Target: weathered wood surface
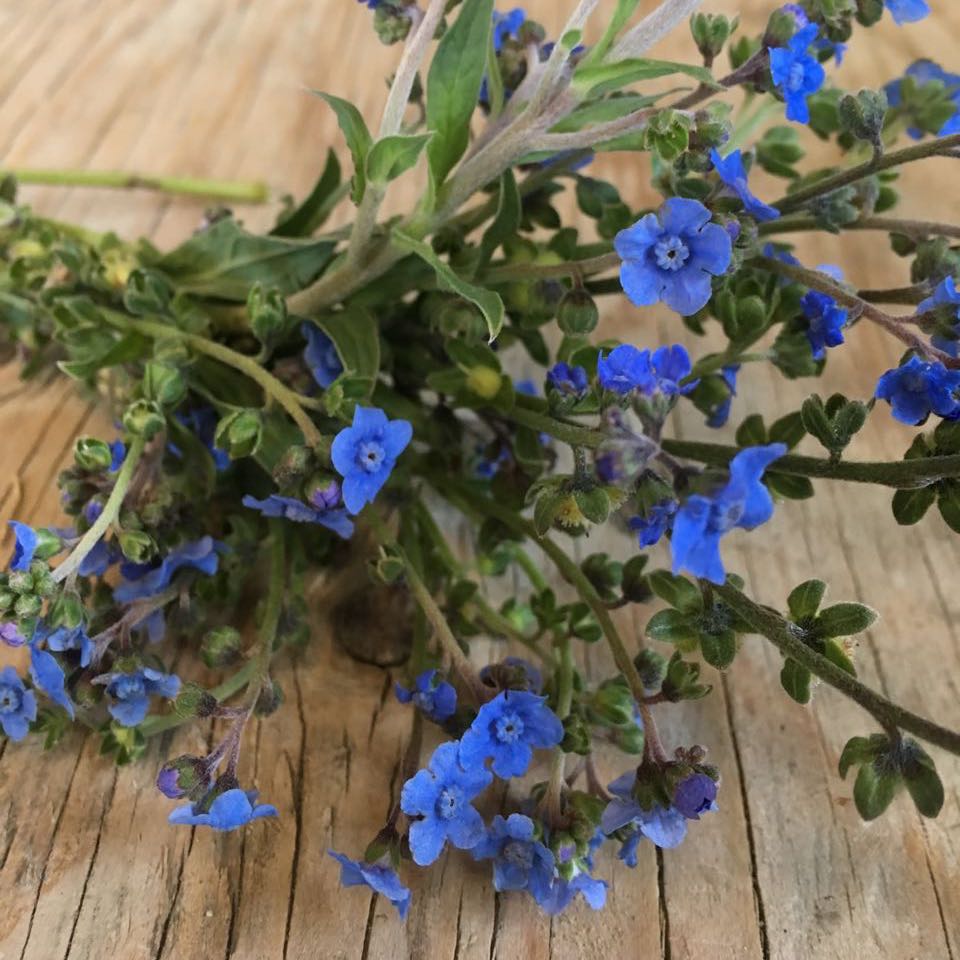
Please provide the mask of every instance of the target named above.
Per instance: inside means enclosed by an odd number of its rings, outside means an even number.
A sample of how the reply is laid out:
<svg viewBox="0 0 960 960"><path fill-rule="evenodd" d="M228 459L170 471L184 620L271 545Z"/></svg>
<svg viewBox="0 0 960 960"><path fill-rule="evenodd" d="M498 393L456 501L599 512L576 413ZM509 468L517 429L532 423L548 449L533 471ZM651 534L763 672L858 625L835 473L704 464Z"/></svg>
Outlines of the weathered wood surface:
<svg viewBox="0 0 960 960"><path fill-rule="evenodd" d="M960 764L939 756L948 796L940 820L923 823L904 797L878 825L862 826L835 765L846 736L871 730L870 720L831 691L818 692L814 710L793 705L778 688L779 657L758 639L748 640L734 668L704 702L664 713L668 742L702 742L725 773L720 812L696 825L682 848L659 855L647 846L634 873L605 858L599 871L611 884L608 907L599 915L580 905L551 922L517 896L494 896L486 869L454 855L412 882L416 898L408 925L400 926L390 907L357 891L341 893L327 847L359 851L396 791L397 762L410 718L393 702L385 673L348 662L320 636L307 656L278 670L288 704L255 730L245 757L247 776L280 811L280 819L227 837L166 827L168 804L151 786L159 757L199 748L209 734L195 729L153 747L142 765L117 771L97 757L95 740L78 735L48 757L37 748L0 744L0 959L68 958L371 958L711 958L953 960L960 948ZM0 165L67 166L266 179L278 189L304 191L336 134L332 114L305 90L318 87L352 97L374 118L396 53L375 43L364 10L350 0L0 0ZM778 604L798 580L817 573L831 582L835 598L858 598L880 607L884 618L862 642L857 661L867 681L953 726L960 725L957 568L960 546L935 515L907 531L894 526L885 492L825 485L814 504L786 502L766 529L736 539L731 555L761 599ZM19 386L14 369L0 370L0 431L5 445L0 517L50 523L58 518L54 479L76 433L108 429L105 419L67 384ZM139 194L31 189L26 196L45 214L168 244L183 237L201 217L202 205ZM885 80L923 54L955 67L960 9L944 0L930 22L898 31L890 22L860 39L837 77L848 87ZM903 267L876 234L801 243L805 262L840 262L857 282L878 287L903 283ZM899 349L862 324L830 359L828 385L863 397ZM955 164L942 161L906 171L907 215L951 220L960 214ZM758 368L743 377L734 423L748 410L793 410L811 387ZM677 318L620 304L610 305L606 328L646 344L684 337ZM856 457L898 457L910 436L882 412L853 449ZM638 206L650 197L646 161L630 157L597 163ZM745 0L739 4L706 3L707 9L745 7L750 24L760 23L775 3ZM531 0L526 6L555 28L566 4ZM690 56L692 45L683 31L655 52L664 57ZM685 413L679 423L685 435L704 435L700 419ZM622 617L628 631L642 629L648 610ZM260 225L272 214L260 208L244 215ZM590 650L593 670L605 667L600 651Z"/></svg>

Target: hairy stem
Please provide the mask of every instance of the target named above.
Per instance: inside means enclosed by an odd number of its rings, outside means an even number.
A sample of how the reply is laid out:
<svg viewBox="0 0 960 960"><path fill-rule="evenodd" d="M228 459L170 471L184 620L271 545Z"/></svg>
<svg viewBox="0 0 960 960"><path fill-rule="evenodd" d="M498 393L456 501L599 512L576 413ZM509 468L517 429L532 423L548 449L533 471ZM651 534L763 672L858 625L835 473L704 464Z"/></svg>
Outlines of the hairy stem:
<svg viewBox="0 0 960 960"><path fill-rule="evenodd" d="M949 730L894 703L867 686L811 648L796 634L791 624L775 611L756 603L729 583L713 589L733 611L778 648L784 656L795 660L815 675L860 705L886 729L896 728L908 732L955 755L960 755L960 733Z"/></svg>
<svg viewBox="0 0 960 960"><path fill-rule="evenodd" d="M144 436L137 436L132 440L109 497L100 515L83 536L70 554L54 571L52 575L54 582L59 582L76 573L83 561L93 549L119 515L137 465L143 453L146 442Z"/></svg>
<svg viewBox="0 0 960 960"><path fill-rule="evenodd" d="M868 216L842 226L842 230L884 231L919 238L931 236L943 236L960 239L960 225L931 221L873 216ZM813 216L794 216L760 224L758 230L761 235L769 235L822 229L822 224Z"/></svg>
<svg viewBox="0 0 960 960"><path fill-rule="evenodd" d="M799 209L812 200L879 172L936 155L941 155L960 145L960 133L923 142L873 158L861 164L822 178L809 185L786 195L773 204L783 215Z"/></svg>

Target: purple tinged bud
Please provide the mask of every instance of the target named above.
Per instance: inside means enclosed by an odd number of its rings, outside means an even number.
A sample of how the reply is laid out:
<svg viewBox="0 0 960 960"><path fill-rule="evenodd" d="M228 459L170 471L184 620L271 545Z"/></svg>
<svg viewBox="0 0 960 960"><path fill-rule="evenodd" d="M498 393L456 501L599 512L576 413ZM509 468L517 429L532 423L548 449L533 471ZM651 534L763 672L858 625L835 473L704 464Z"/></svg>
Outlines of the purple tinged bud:
<svg viewBox="0 0 960 960"><path fill-rule="evenodd" d="M338 506L341 501L341 487L339 482L334 479L329 482L326 486L315 488L310 495L310 501L311 505L320 510L329 510Z"/></svg>
<svg viewBox="0 0 960 960"><path fill-rule="evenodd" d="M0 625L0 640L6 645L12 647L18 647L22 646L26 643L26 639L19 631L16 624L12 622L5 622Z"/></svg>
<svg viewBox="0 0 960 960"><path fill-rule="evenodd" d="M685 818L695 820L699 819L701 814L712 811L716 809L716 798L718 790L716 782L706 774L696 773L686 778L677 785L674 795L673 807L681 813Z"/></svg>
<svg viewBox="0 0 960 960"><path fill-rule="evenodd" d="M204 760L190 755L183 755L164 764L157 776L156 783L159 790L169 799L179 799L187 796L197 798L209 789L211 781L210 773Z"/></svg>

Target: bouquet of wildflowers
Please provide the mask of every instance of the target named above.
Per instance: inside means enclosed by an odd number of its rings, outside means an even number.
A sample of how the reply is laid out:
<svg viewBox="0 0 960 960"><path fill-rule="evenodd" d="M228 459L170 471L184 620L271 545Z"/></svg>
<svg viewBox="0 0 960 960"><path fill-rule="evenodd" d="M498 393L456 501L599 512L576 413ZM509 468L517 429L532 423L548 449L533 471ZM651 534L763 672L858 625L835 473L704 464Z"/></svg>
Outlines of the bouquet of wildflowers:
<svg viewBox="0 0 960 960"><path fill-rule="evenodd" d="M248 721L285 707L270 668L285 651L311 656L309 584L322 577L325 605L343 646L397 672L396 695L413 714L397 804L365 850L332 851L345 885L369 885L407 915L406 871L435 863L448 844L491 864L497 891L524 891L552 914L581 897L600 909L606 886L591 874L600 849L610 843L630 868L643 840L670 849L722 800L722 774L701 744L664 744L656 716L711 693L703 668L731 669L744 636L760 635L781 653L783 694L806 705L820 682L836 687L868 714L839 759L863 819L877 818L904 788L922 815L936 817L945 795L927 744L960 755L960 735L891 701L857 679L855 640L877 617L859 602L827 602L822 580L800 582L776 609L756 603L723 559L726 535L763 527L779 499L811 498L818 483L877 483L892 490L892 523L917 524L933 506L960 532L960 225L914 220L895 189L899 166L960 153L960 76L922 59L881 90L842 91L828 77L852 36L887 16L904 25L929 15L927 0L805 0L773 8L762 36L740 33L736 17L699 12L700 0L665 0L641 18L638 0L616 0L600 23L599 0L570 0L565 28L552 38L520 9L496 11L492 0L363 0L379 39L400 49L378 128L370 129L350 101L326 92L352 158L346 175L332 150L310 196L287 206L267 235L249 233L227 208L218 208L177 248L167 251L43 218L17 202L15 176L0 186L0 314L3 345L30 376L53 367L100 392L116 417L116 437L81 437L59 482L67 520L39 529L14 521L15 551L0 581L0 638L29 668L0 671L0 726L11 741L37 736L53 749L71 721L87 725L118 764L137 760L150 737L192 721L219 718L223 735L206 754L169 757L155 782L175 802L169 822L229 831L278 812L237 778ZM764 361L788 378L820 376L854 324L874 324L903 345L900 365L878 373L874 397L811 394L799 410L737 412L736 445L680 440L671 431L674 408L691 403L711 428L732 418L738 382ZM835 266L802 264L783 240L796 231L886 233L910 278L892 290L856 290ZM724 343L693 358L682 345L608 341L595 333L602 296L637 312L662 302L691 331ZM631 210L614 185L591 176L591 158L604 151L648 152L661 201L655 209ZM918 429L902 460L868 463L847 453L867 419L893 417ZM396 180L419 173L425 186L414 208L388 218L381 209ZM690 30L690 62L654 60L647 51L672 29ZM575 557L573 543L605 525L620 533L620 553ZM623 635L611 611L656 603L642 636ZM481 795L497 781L514 781L504 815L485 817ZM555 202L567 191L594 228L587 235L563 224ZM616 667L603 679L586 675L584 647L605 644ZM465 518L476 532L469 556L447 540L451 518ZM757 197L748 182L757 166L782 181L782 196ZM484 665L469 653L474 637L502 640L501 655ZM604 784L594 762L597 750L617 751L620 776ZM803 164L812 137L833 145L833 166ZM494 602L485 585L514 572L521 586ZM333 209L353 204L349 228L323 229ZM651 569L647 550L663 540L672 568ZM806 436L812 455L791 452Z"/></svg>

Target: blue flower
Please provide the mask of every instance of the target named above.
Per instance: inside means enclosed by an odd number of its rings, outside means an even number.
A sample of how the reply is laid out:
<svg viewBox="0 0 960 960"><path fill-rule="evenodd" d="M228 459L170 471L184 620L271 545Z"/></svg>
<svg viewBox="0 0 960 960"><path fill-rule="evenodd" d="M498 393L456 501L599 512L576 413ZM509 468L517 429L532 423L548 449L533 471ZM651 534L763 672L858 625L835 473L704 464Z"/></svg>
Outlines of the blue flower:
<svg viewBox="0 0 960 960"><path fill-rule="evenodd" d="M835 347L845 342L842 330L847 323L848 315L847 311L838 305L833 297L815 290L809 290L802 298L800 304L808 323L806 335L811 347L813 357L817 360L823 359L827 347ZM838 280L843 277L839 268L828 265L820 265L816 269Z"/></svg>
<svg viewBox="0 0 960 960"><path fill-rule="evenodd" d="M900 25L921 20L930 14L930 8L926 0L884 0L885 6L891 13L896 23Z"/></svg>
<svg viewBox="0 0 960 960"><path fill-rule="evenodd" d="M36 719L37 711L36 699L34 693L27 689L12 666L5 666L0 673L0 726L6 736L15 741L23 739L28 732L30 722Z"/></svg>
<svg viewBox="0 0 960 960"><path fill-rule="evenodd" d="M946 92L956 109L954 114L947 120L937 132L938 137L960 132L960 74L949 73L933 61L922 59L913 63L905 72L905 76L911 78L920 87L935 82L942 84ZM887 84L884 88L890 108L901 107L903 99L902 95L903 79L897 79ZM924 131L916 127L908 127L907 132L913 139L921 139L924 135Z"/></svg>
<svg viewBox="0 0 960 960"><path fill-rule="evenodd" d="M338 534L342 539L349 539L354 531L354 525L344 509L331 509L325 506L326 501L321 492L314 494L313 499L317 505L309 505L296 498L273 494L261 500L249 495L242 497L243 506L260 511L264 516L282 518L295 522L319 524ZM329 486L337 488L338 498L340 485L334 481Z"/></svg>
<svg viewBox="0 0 960 960"><path fill-rule="evenodd" d="M31 661L30 670L31 678L35 687L42 690L53 702L64 708L71 718L75 718L75 707L66 689L64 670L57 660L49 651L39 649L34 643L31 647Z"/></svg>
<svg viewBox="0 0 960 960"><path fill-rule="evenodd" d="M354 514L359 513L367 503L372 502L389 477L398 457L412 439L412 425L406 420L390 421L380 408L365 408L358 405L355 409L352 426L342 429L334 439L331 450L333 465L344 479L342 493L347 512Z"/></svg>
<svg viewBox="0 0 960 960"><path fill-rule="evenodd" d="M691 373L692 365L686 349L681 345L659 347L651 356L651 364L654 377L653 389L645 391L651 393L658 392L666 396L685 395L691 392L699 383L698 379L681 384Z"/></svg>
<svg viewBox="0 0 960 960"><path fill-rule="evenodd" d="M39 537L36 531L28 525L17 521L9 521L9 525L13 530L15 538L14 551L10 566L11 571L28 571L39 543Z"/></svg>
<svg viewBox="0 0 960 960"><path fill-rule="evenodd" d="M484 826L481 815L469 802L492 782L492 775L483 767L464 769L459 762L459 743L447 742L437 747L432 756L427 769L420 770L404 784L401 795L401 808L406 815L420 817L410 824L409 843L414 861L421 866L429 865L436 860L447 840L460 849L472 849L484 836Z"/></svg>
<svg viewBox="0 0 960 960"><path fill-rule="evenodd" d="M216 471L222 472L230 466L231 461L228 453L216 447L214 441L218 420L216 412L210 407L198 407L186 413L177 413L176 418L181 424L194 433L207 449L213 459ZM177 457L182 459L182 452L174 443L168 443L168 449Z"/></svg>
<svg viewBox="0 0 960 960"><path fill-rule="evenodd" d="M718 808L716 801L718 789L716 781L707 775L700 773L694 773L682 780L675 788L673 799L673 807L681 813L687 820L698 820L704 812L715 812Z"/></svg>
<svg viewBox="0 0 960 960"><path fill-rule="evenodd" d="M578 893L582 895L590 907L595 910L603 909L606 899L607 884L603 881L594 878L585 872L579 872L569 880L557 877L545 895L537 898L538 905L549 915L559 914L568 907Z"/></svg>
<svg viewBox="0 0 960 960"><path fill-rule="evenodd" d="M525 11L521 8L515 8L507 13L493 12L493 27L492 40L494 51L499 53L505 41L510 38L516 38L518 30L526 20Z"/></svg>
<svg viewBox="0 0 960 960"><path fill-rule="evenodd" d="M610 784L608 788L613 797L604 810L600 826L604 833L611 834L627 827L631 828L618 855L630 868L637 865L637 848L640 840L645 837L659 847L669 849L679 845L687 834L687 820L678 809L656 805L647 810L640 806L633 793L636 776L635 771L629 771Z"/></svg>
<svg viewBox="0 0 960 960"><path fill-rule="evenodd" d="M340 884L344 887L365 885L390 901L397 910L401 920L405 920L409 909L411 898L411 891L403 886L395 870L388 866L383 862L372 863L354 860L345 855L329 849L327 853L341 864Z"/></svg>
<svg viewBox="0 0 960 960"><path fill-rule="evenodd" d="M821 88L825 79L824 67L807 51L817 37L820 28L815 24L811 24L798 30L788 42L787 47L769 48L771 74L775 85L779 87L787 105L786 113L787 119L808 124L810 117L807 97Z"/></svg>
<svg viewBox="0 0 960 960"><path fill-rule="evenodd" d="M180 688L180 681L178 677L149 667L140 667L128 672L115 672L97 676L92 682L105 686L107 695L114 701L108 707L110 713L122 726L130 727L136 726L143 721L148 712L150 696L161 696L171 700L176 697Z"/></svg>
<svg viewBox="0 0 960 960"><path fill-rule="evenodd" d="M639 389L648 392L654 381L649 352L628 344L621 344L615 348L606 356L601 352L598 358L597 375L601 387L621 395L625 395Z"/></svg>
<svg viewBox="0 0 960 960"><path fill-rule="evenodd" d="M312 323L302 323L301 332L307 342L304 352L304 359L314 378L321 387L326 389L343 373L344 367L335 345L329 336Z"/></svg>
<svg viewBox="0 0 960 960"><path fill-rule="evenodd" d="M438 672L435 668L423 672L416 678L413 689L408 689L399 684L395 684L395 695L401 703L413 703L429 719L441 725L455 713L457 702L456 689L448 682L438 678Z"/></svg>
<svg viewBox="0 0 960 960"><path fill-rule="evenodd" d="M275 807L269 804L257 804L257 792L233 788L222 793L214 799L208 810L204 811L201 804L185 804L173 810L168 817L168 822L175 825L208 826L216 830L225 831L231 830L263 817L277 817L278 813Z"/></svg>
<svg viewBox="0 0 960 960"><path fill-rule="evenodd" d="M709 413L705 424L712 428L721 428L727 423L732 406L732 401L736 393L737 378L740 368L740 364L727 366L722 368L720 374L729 391L727 397L713 408Z"/></svg>
<svg viewBox="0 0 960 960"><path fill-rule="evenodd" d="M835 57L835 62L837 66L841 65L847 49L847 44L832 41L825 37L818 38L813 45L818 52L827 51ZM799 4L787 3L780 8L781 12L791 14L798 29L807 26L810 22L805 10Z"/></svg>
<svg viewBox="0 0 960 960"><path fill-rule="evenodd" d="M919 313L935 310L942 307L949 307L954 314L956 320L960 321L960 292L953 277L946 277L936 288L932 296L921 302L918 307ZM934 335L931 339L931 343L940 350L954 357L958 356L958 339L939 335ZM954 334L960 334L960 324L954 326Z"/></svg>
<svg viewBox="0 0 960 960"><path fill-rule="evenodd" d="M27 643L26 639L20 632L16 623L8 621L0 624L0 641L6 645L14 648L23 646Z"/></svg>
<svg viewBox="0 0 960 960"><path fill-rule="evenodd" d="M955 395L960 386L960 371L948 370L939 362L927 362L913 355L905 364L884 373L879 379L875 394L877 398L890 402L894 418L911 425L920 425L927 419L931 412L948 419L957 419L960 415L960 405Z"/></svg>
<svg viewBox="0 0 960 960"><path fill-rule="evenodd" d="M114 441L110 444L111 458L112 456L109 472L117 472L124 462L126 455L126 448L124 443L119 439Z"/></svg>
<svg viewBox="0 0 960 960"><path fill-rule="evenodd" d="M676 515L671 542L674 573L687 572L718 584L725 583L725 573L719 548L721 538L735 527L752 529L769 520L773 512L773 501L761 478L768 465L785 454L787 449L781 442L767 445L750 447L740 451L729 464L730 479L725 486L711 496L695 494L686 500Z"/></svg>
<svg viewBox="0 0 960 960"><path fill-rule="evenodd" d="M74 651L79 651L79 667L86 667L90 664L95 648L95 644L81 625L72 629L65 627L58 628L47 636L46 641L48 649L59 652Z"/></svg>
<svg viewBox="0 0 960 960"><path fill-rule="evenodd" d="M741 152L738 148L723 159L715 148L710 153L710 158L721 180L734 191L743 204L746 211L758 221L769 221L777 218L781 215L777 209L762 202L749 190L746 171L743 164Z"/></svg>
<svg viewBox="0 0 960 960"><path fill-rule="evenodd" d="M664 500L652 506L647 512L645 516L634 516L629 521L630 528L637 532L639 547L649 547L655 545L670 528L678 505L676 500Z"/></svg>
<svg viewBox="0 0 960 960"><path fill-rule="evenodd" d="M526 772L532 759L534 748L549 748L557 745L563 738L563 725L546 703L546 699L526 691L506 690L482 706L470 727L462 736L460 746L460 761L466 768L481 769L488 758L493 758L492 769L501 778L521 776Z"/></svg>
<svg viewBox="0 0 960 960"><path fill-rule="evenodd" d="M196 541L185 543L169 552L163 560L145 567L132 564L125 564L122 571L126 579L114 589L114 599L120 603L129 603L135 600L157 595L168 587L174 574L183 567L195 569L207 575L213 575L218 569L218 544L212 537L206 536Z"/></svg>
<svg viewBox="0 0 960 960"><path fill-rule="evenodd" d="M507 818L496 815L482 840L470 852L475 860L493 859L494 885L496 891L527 890L538 900L549 897L554 876L555 862L553 854L544 844L535 838L535 824L530 818L516 812Z"/></svg>
<svg viewBox="0 0 960 960"><path fill-rule="evenodd" d="M78 568L78 573L81 577L102 576L114 564L122 560L122 554L115 544L109 544L101 538L84 558Z"/></svg>
<svg viewBox="0 0 960 960"><path fill-rule="evenodd" d="M578 365L572 366L564 362L558 362L548 370L546 376L548 385L559 393L580 398L585 395L589 388L589 381L587 373L584 367Z"/></svg>
<svg viewBox="0 0 960 960"><path fill-rule="evenodd" d="M710 212L700 201L675 197L667 200L656 214L647 214L632 226L618 233L613 243L623 262L620 273L621 284L629 299L637 306L649 306L661 301L681 315L693 315L707 303L711 295L711 278L726 272L732 256L732 242L728 233L720 225L710 222Z"/></svg>

